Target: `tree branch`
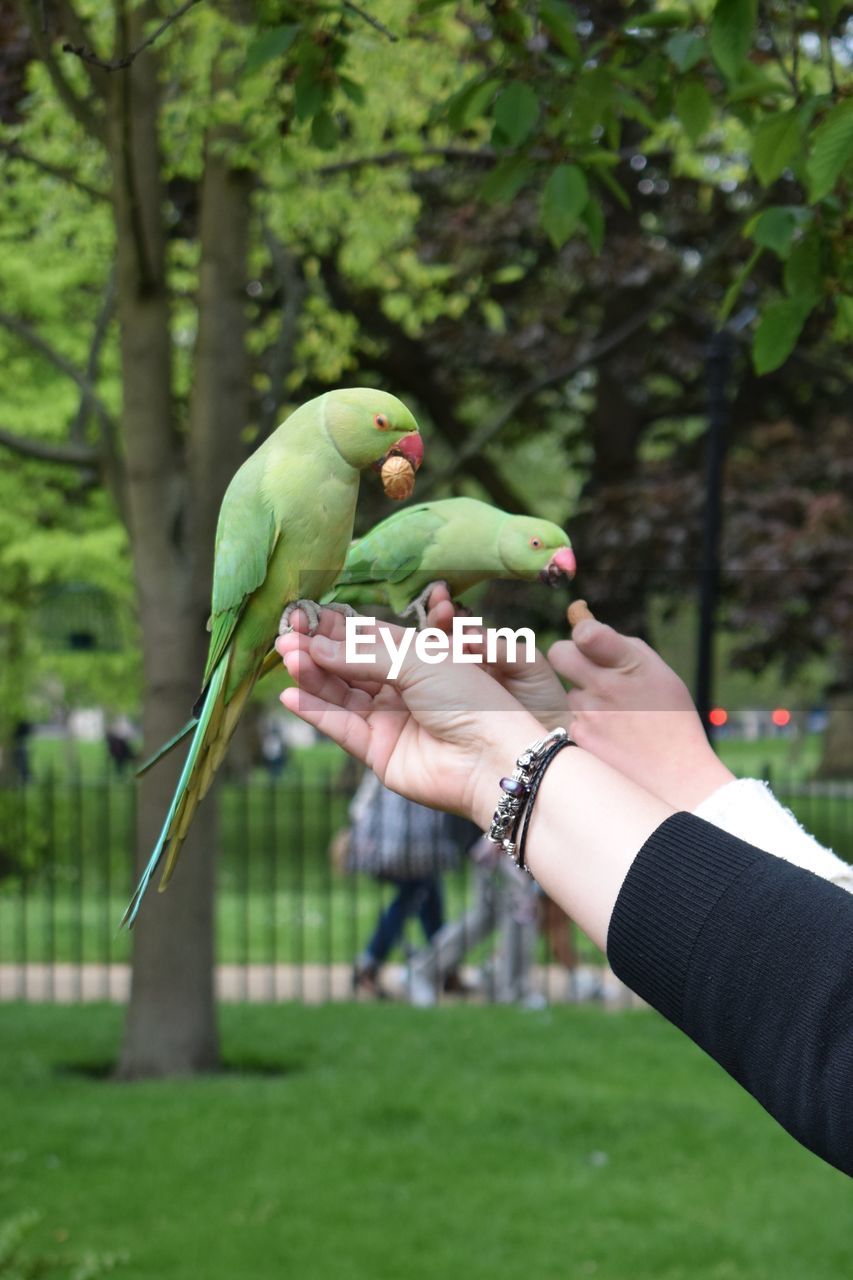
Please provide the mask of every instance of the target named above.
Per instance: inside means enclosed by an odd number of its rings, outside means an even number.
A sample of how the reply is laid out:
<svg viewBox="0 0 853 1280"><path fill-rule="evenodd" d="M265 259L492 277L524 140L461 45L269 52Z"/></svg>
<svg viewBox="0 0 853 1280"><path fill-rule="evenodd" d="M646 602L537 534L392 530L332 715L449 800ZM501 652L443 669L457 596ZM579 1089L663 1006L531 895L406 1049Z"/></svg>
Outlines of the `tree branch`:
<svg viewBox="0 0 853 1280"><path fill-rule="evenodd" d="M201 0L185 0L184 4L166 19L161 24L152 34L123 56L110 60L103 59L90 48L69 43L62 44L63 51L74 55L88 65L109 72L127 69L143 51L151 47L162 34Z"/></svg>
<svg viewBox="0 0 853 1280"><path fill-rule="evenodd" d="M119 446L117 425L114 419L98 415L100 443L98 455L104 479L112 495L121 519L128 525L127 481L123 458ZM84 377L92 387L96 378L102 349L112 320L116 297L116 276L113 270L108 280L101 307L95 323ZM85 446L85 426L91 410L89 398L84 392L69 432L71 441L80 446Z"/></svg>
<svg viewBox="0 0 853 1280"><path fill-rule="evenodd" d="M268 373L270 380L269 404L262 409L259 419L258 444L268 437L277 424L280 389L292 369L299 319L306 290L305 281L300 272L296 256L281 243L265 223L263 237L269 252L274 274L282 294L279 332L270 350Z"/></svg>
<svg viewBox="0 0 853 1280"><path fill-rule="evenodd" d="M112 318L116 293L115 271L113 271L108 280L100 310L96 320L84 374L85 381L93 388L97 373L101 352ZM90 399L86 393L82 392L78 410L70 429L70 439L76 443L83 443L85 439L85 425L91 409Z"/></svg>
<svg viewBox="0 0 853 1280"><path fill-rule="evenodd" d="M105 141L105 131L103 122L92 108L91 101L79 96L66 78L52 51L49 35L44 29L36 0L24 0L25 9L29 23L31 36L37 52L44 64L59 97L70 113L87 132L101 142Z"/></svg>
<svg viewBox="0 0 853 1280"><path fill-rule="evenodd" d="M774 30L774 22L771 20L766 23L765 31L770 43L777 64L788 83L791 89L794 98L798 103L800 96L800 91L796 73L786 65L784 56L776 38ZM796 47L796 33L793 38L794 47Z"/></svg>
<svg viewBox="0 0 853 1280"><path fill-rule="evenodd" d="M311 170L311 175L326 177L340 173L368 167L389 167L399 164L411 163L420 159L453 160L476 164L493 165L499 156L492 148L475 149L456 146L427 146L415 152L399 149L333 162Z"/></svg>
<svg viewBox="0 0 853 1280"><path fill-rule="evenodd" d="M93 187L79 178L69 170L52 164L41 159L22 149L16 142L0 139L0 148L11 158L29 164L50 176L57 178L75 187L97 201L108 201L110 197L107 192Z"/></svg>
<svg viewBox="0 0 853 1280"><path fill-rule="evenodd" d="M403 385L428 411L437 431L448 441L459 456L459 443L466 438L468 430L455 411L455 397L442 388L438 370L430 366L425 347L408 336L385 315L377 297L367 293L353 294L331 260L321 261L323 280L335 305L356 315L365 330L380 339L387 347L387 356L371 356L371 362L397 385ZM514 513L527 511L526 502L490 459L472 451L466 453L465 460L443 475L449 481L460 468L481 484L499 506Z"/></svg>
<svg viewBox="0 0 853 1280"><path fill-rule="evenodd" d="M101 462L101 457L97 450L83 445L44 441L18 435L0 427L0 444L21 456L41 461L84 468L98 467Z"/></svg>
<svg viewBox="0 0 853 1280"><path fill-rule="evenodd" d="M82 373L65 357L28 325L7 313L0 311L0 324L29 345L74 382L80 389L91 410L106 428L114 430L115 426L112 416L88 378Z"/></svg>
<svg viewBox="0 0 853 1280"><path fill-rule="evenodd" d="M86 23L75 7L74 0L52 0L57 10L59 31L70 41L81 46L89 46L92 42L90 31ZM107 95L107 78L102 71L93 66L86 66L86 73L95 93L104 100ZM39 0L40 5L44 8L45 0Z"/></svg>
<svg viewBox="0 0 853 1280"><path fill-rule="evenodd" d="M344 8L349 9L367 23L382 34L392 42L397 42L399 38L377 19L367 12L352 0L344 0Z"/></svg>
<svg viewBox="0 0 853 1280"><path fill-rule="evenodd" d="M598 341L591 344L566 363L528 381L509 401L506 407L478 432L473 434L458 450L453 469L432 474L421 486L421 492L429 493L452 477L454 471L468 460L473 453L479 453L497 436L525 403L540 392L567 380L583 369L595 364L624 344L641 329L655 313L665 309L679 299L685 299L695 292L702 278L740 236L746 219L726 231L707 251L698 270L692 276L680 277L654 299ZM748 216L755 216L755 205Z"/></svg>

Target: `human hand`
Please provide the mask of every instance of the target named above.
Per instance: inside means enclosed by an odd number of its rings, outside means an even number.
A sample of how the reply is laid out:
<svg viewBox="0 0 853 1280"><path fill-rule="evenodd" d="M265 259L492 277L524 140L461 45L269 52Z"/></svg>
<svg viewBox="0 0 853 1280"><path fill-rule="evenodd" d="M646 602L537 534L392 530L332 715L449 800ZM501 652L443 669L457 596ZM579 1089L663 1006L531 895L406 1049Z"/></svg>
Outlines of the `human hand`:
<svg viewBox="0 0 853 1280"><path fill-rule="evenodd" d="M318 634L308 637L301 614L294 614L295 631L278 638L276 646L298 687L283 691L281 702L369 766L385 785L418 802L463 813L484 827L489 823L498 797L498 778L510 772L519 753L543 732L542 727L511 695L476 665L457 666L448 659L439 665L423 663L410 647L394 682L389 679L390 658L381 640L371 654L377 661L345 661L345 621L340 614L323 609ZM398 646L405 629L383 623Z"/></svg>
<svg viewBox="0 0 853 1280"><path fill-rule="evenodd" d="M734 778L712 750L685 684L654 650L642 640L624 636L591 617L576 623L571 641L559 641L550 648L547 658L555 670L573 683L567 699L570 712L569 732L576 742L675 809L692 809L719 787Z"/></svg>
<svg viewBox="0 0 853 1280"><path fill-rule="evenodd" d="M545 656L537 648L533 662L510 660L507 643L501 636L497 641L495 661L485 662L485 635L482 630L478 636L474 633L470 642L465 645L466 652L481 654L484 658L482 668L543 725L550 730L567 724L568 709L566 691ZM454 617L458 611L445 584L438 583L429 597L428 626L436 627L450 634Z"/></svg>

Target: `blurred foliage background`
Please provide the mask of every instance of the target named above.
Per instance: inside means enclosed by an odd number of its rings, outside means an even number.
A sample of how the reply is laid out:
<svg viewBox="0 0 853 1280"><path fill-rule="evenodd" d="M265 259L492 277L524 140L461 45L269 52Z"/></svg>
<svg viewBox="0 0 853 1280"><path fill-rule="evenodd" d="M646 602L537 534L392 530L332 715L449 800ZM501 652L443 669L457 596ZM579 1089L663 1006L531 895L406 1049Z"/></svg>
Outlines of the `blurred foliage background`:
<svg viewBox="0 0 853 1280"><path fill-rule="evenodd" d="M176 465L160 477L163 519L184 520L192 499L192 398L204 298L199 273L218 248L203 244L205 171L217 160L240 188L242 284L248 396L224 428L239 441L237 463L294 405L332 385L376 381L407 397L427 425L431 453L416 497L465 491L566 523L579 549L579 587L614 624L648 633L652 598L659 645L690 626L679 606L694 588L701 528L708 341L727 322L735 335L725 513L726 662L803 678L793 695L809 701L851 684L850 426L845 359L853 329L849 188L853 119L849 10L841 4L712 3L474 4L407 0L370 4L186 4L178 11L87 2L23 11L3 0L2 111L2 431L0 601L4 728L68 700L138 712L143 690L132 547L149 534L134 517L122 408L121 309L114 262L125 228L116 212L123 144L109 133L113 100L142 61L155 64L153 99L124 104L131 120L147 114L155 148L169 350L163 357ZM58 642L54 601L83 586L112 614L113 642L87 653ZM383 514L375 491L363 493L362 526ZM555 623L547 602L538 621Z"/></svg>

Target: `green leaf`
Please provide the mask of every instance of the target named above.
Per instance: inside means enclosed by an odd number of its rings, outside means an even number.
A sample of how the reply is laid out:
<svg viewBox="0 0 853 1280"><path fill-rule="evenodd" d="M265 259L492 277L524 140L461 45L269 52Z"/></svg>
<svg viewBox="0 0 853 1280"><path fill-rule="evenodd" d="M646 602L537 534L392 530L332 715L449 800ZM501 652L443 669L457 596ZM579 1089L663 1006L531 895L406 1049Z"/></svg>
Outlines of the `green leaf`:
<svg viewBox="0 0 853 1280"><path fill-rule="evenodd" d="M822 296L822 283L821 241L816 231L812 230L792 249L784 267L784 282L786 291L790 297L815 306Z"/></svg>
<svg viewBox="0 0 853 1280"><path fill-rule="evenodd" d="M798 154L802 144L801 122L797 110L793 110L766 118L757 128L753 144L752 159L753 167L762 185L767 186L775 180Z"/></svg>
<svg viewBox="0 0 853 1280"><path fill-rule="evenodd" d="M601 168L595 173L598 179L611 193L620 205L626 210L630 210L631 206L630 198L625 189L606 168Z"/></svg>
<svg viewBox="0 0 853 1280"><path fill-rule="evenodd" d="M506 158L499 162L484 181L481 190L484 199L490 203L505 203L511 201L528 180L533 170L533 165L523 156L515 155Z"/></svg>
<svg viewBox="0 0 853 1280"><path fill-rule="evenodd" d="M717 316L717 327L722 328L728 318L745 283L763 253L763 249L760 247L755 249L748 259L740 269L726 291Z"/></svg>
<svg viewBox="0 0 853 1280"><path fill-rule="evenodd" d="M709 35L710 48L716 64L729 81L736 79L739 70L746 60L752 42L757 12L756 0L717 0L712 17Z"/></svg>
<svg viewBox="0 0 853 1280"><path fill-rule="evenodd" d="M755 336L753 346L753 362L756 371L759 375L773 371L781 365L793 351L811 307L797 299L787 299L770 303L764 308Z"/></svg>
<svg viewBox="0 0 853 1280"><path fill-rule="evenodd" d="M339 143L339 130L331 114L324 108L317 112L312 119L311 129L312 139L316 146L324 150L331 150Z"/></svg>
<svg viewBox="0 0 853 1280"><path fill-rule="evenodd" d="M687 25L691 20L691 15L687 9L672 9L655 11L629 18L624 24L625 29L654 29Z"/></svg>
<svg viewBox="0 0 853 1280"><path fill-rule="evenodd" d="M839 294L835 298L836 313L833 328L833 337L840 342L845 342L853 339L853 295Z"/></svg>
<svg viewBox="0 0 853 1280"><path fill-rule="evenodd" d="M792 244L800 222L797 210L784 206L774 206L763 212L748 225L747 233L755 244L771 250L784 260L790 252Z"/></svg>
<svg viewBox="0 0 853 1280"><path fill-rule="evenodd" d="M501 83L494 77L483 80L481 76L477 76L448 100L446 104L447 119L451 127L456 130L468 127L484 113Z"/></svg>
<svg viewBox="0 0 853 1280"><path fill-rule="evenodd" d="M554 247L558 249L565 243L577 228L580 216L589 197L587 180L583 171L576 165L560 164L551 174L545 186L540 209L540 220Z"/></svg>
<svg viewBox="0 0 853 1280"><path fill-rule="evenodd" d="M366 95L363 87L349 77L342 75L339 78L339 84L346 97L356 106L363 106L366 100Z"/></svg>
<svg viewBox="0 0 853 1280"><path fill-rule="evenodd" d="M843 170L853 157L853 99L848 99L837 104L814 131L807 169L810 202L815 202L831 192Z"/></svg>
<svg viewBox="0 0 853 1280"><path fill-rule="evenodd" d="M586 232L587 237L594 254L598 257L603 246L605 233L605 222L604 213L600 201L591 194L581 214L581 222Z"/></svg>
<svg viewBox="0 0 853 1280"><path fill-rule="evenodd" d="M582 61L582 52L580 44L575 33L575 14L568 4L562 3L558 0L542 0L539 12L540 21L555 43L572 62L578 64Z"/></svg>
<svg viewBox="0 0 853 1280"><path fill-rule="evenodd" d="M310 119L322 108L326 94L326 89L323 81L319 79L313 66L303 67L297 77L294 88L294 101L295 113L298 119L304 121Z"/></svg>
<svg viewBox="0 0 853 1280"><path fill-rule="evenodd" d="M289 24L271 29L251 42L247 50L244 68L245 74L251 75L271 60L279 57L289 49L299 33L300 28L298 24Z"/></svg>
<svg viewBox="0 0 853 1280"><path fill-rule="evenodd" d="M492 114L497 127L504 139L512 146L517 146L527 139L539 115L539 101L537 95L527 84L513 83L501 92L494 105Z"/></svg>
<svg viewBox="0 0 853 1280"><path fill-rule="evenodd" d="M764 73L746 62L739 73L737 85L731 85L725 99L728 106L736 105L743 102L759 102L764 99L790 96L790 84L781 73Z"/></svg>
<svg viewBox="0 0 853 1280"><path fill-rule="evenodd" d="M693 68L705 55L706 47L704 39L691 32L679 32L669 37L665 47L669 57L679 72L686 72Z"/></svg>
<svg viewBox="0 0 853 1280"><path fill-rule="evenodd" d="M611 75L602 67L583 69L577 77L571 100L571 118L570 122L572 135L577 138L586 138L593 130L606 123L613 103L614 81Z"/></svg>
<svg viewBox="0 0 853 1280"><path fill-rule="evenodd" d="M714 109L711 95L700 80L689 80L679 87L675 100L675 112L688 137L695 143L707 131L713 118Z"/></svg>

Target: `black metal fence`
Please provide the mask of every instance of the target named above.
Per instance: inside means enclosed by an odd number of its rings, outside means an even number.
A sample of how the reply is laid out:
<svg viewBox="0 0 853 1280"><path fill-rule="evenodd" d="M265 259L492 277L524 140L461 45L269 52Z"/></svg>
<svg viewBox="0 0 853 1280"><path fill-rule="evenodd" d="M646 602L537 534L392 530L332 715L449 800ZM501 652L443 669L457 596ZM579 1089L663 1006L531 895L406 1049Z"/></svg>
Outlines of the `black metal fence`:
<svg viewBox="0 0 853 1280"><path fill-rule="evenodd" d="M220 846L217 859L216 932L217 982L222 999L315 1001L352 997L352 963L361 950L395 887L335 865L336 836L345 828L353 784L337 760L313 758L309 753L302 762L295 756L279 778L260 774L245 783L224 783L218 790ZM28 783L0 790L0 999L48 1000L125 999L129 988L130 939L117 928L131 891L136 789L134 782L113 776L87 777L49 772ZM540 902L519 997L535 1002L615 992L600 955L571 924ZM822 843L853 863L853 783L825 784L796 782L779 775L773 779L774 791ZM486 999L496 995L495 977L509 938L499 926L466 950L461 986ZM463 858L459 869L442 875L445 919L467 918L483 897L483 872ZM406 943L393 954L384 979L391 993L405 994L411 954L424 944L416 919L407 925ZM519 913L519 899L499 885L489 891L495 926L500 924L499 900L509 898L509 925Z"/></svg>

